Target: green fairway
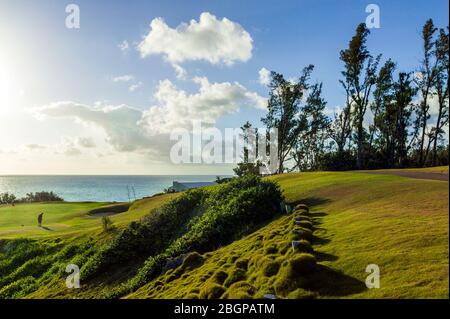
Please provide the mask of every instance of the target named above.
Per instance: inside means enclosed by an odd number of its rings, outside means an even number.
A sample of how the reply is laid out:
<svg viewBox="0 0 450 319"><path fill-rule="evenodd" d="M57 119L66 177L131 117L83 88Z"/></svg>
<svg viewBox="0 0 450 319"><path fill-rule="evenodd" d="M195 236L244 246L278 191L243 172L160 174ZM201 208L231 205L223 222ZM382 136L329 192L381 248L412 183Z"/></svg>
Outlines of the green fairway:
<svg viewBox="0 0 450 319"><path fill-rule="evenodd" d="M90 211L97 208L110 205L109 203L83 202L51 202L45 203L16 204L15 206L7 205L0 205L0 238L13 238L24 237L29 238L63 236L95 235L95 233L101 231L101 224L100 219L102 215L89 214ZM149 212L150 210L173 197L175 195L162 195L140 200L133 203L128 211L112 215L110 217L116 227L122 227L132 221L138 219ZM37 217L40 212L44 212L42 228L37 226Z"/></svg>

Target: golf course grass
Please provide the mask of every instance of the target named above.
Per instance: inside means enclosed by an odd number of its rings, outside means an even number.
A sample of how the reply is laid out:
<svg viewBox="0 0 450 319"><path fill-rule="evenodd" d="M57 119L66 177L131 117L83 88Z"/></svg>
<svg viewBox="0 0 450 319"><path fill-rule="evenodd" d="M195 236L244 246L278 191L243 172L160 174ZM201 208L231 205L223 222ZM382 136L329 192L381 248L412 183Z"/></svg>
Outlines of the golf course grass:
<svg viewBox="0 0 450 319"><path fill-rule="evenodd" d="M16 204L15 206L7 205L0 205L0 238L17 238L21 237L34 238L45 237L49 238L62 236L66 237L70 237L86 235L92 235L101 231L101 218L104 214L91 214L91 211L102 208L121 204L89 202L49 202L47 203L32 203ZM124 227L131 221L136 220L149 213L149 211L174 197L174 194L168 194L151 197L146 199L138 200L132 203L127 211L120 213L116 213L109 215L115 227L120 228ZM37 217L40 212L44 212L42 228L37 226Z"/></svg>
<svg viewBox="0 0 450 319"><path fill-rule="evenodd" d="M254 232L226 246L199 256L193 255L194 266L182 265L163 274L124 297L130 298L206 298L217 295L223 298L260 298L267 294L274 294L281 298L449 298L449 273L449 212L448 181L416 179L406 177L358 172L314 172L310 173L292 173L268 177L280 184L287 202L306 204L309 208L308 218L312 222L314 234L311 242L318 265L315 271L307 276L292 281L285 264L295 256L291 247L293 223L293 215L280 215ZM63 238L63 242L72 243L87 237L96 239L104 236L101 228L100 217L92 216L89 212L109 203L45 203L41 204L20 204L13 207L0 205L0 238L32 238L38 241L50 241L56 238ZM129 279L132 274L124 273L119 269L112 269L101 277L82 284L82 289L66 289L64 279L42 280L40 285L28 293L16 295L23 298L83 297L92 298L106 296L108 291ZM154 208L177 195L161 195L132 203L128 211L110 216L115 226L119 229L149 213ZM367 289L365 282L367 275L366 267L370 264L376 264L380 270L380 288ZM52 230L41 229L36 226L36 215L44 210L44 225ZM430 171L435 172L448 171L448 167L441 167ZM19 275L15 275L14 280L19 280ZM2 257L0 244L0 262Z"/></svg>

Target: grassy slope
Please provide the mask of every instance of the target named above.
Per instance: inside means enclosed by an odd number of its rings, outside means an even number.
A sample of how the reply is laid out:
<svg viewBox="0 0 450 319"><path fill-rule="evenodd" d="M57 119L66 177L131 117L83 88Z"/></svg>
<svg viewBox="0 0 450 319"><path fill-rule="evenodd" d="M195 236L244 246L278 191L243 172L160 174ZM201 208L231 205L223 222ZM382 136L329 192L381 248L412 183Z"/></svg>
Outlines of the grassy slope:
<svg viewBox="0 0 450 319"><path fill-rule="evenodd" d="M439 297L448 298L448 233L448 182L421 180L394 176L357 173L325 173L312 173L288 174L274 177L281 185L288 200L305 202L312 207L316 226L314 245L320 265L319 270L310 277L309 290L318 293L320 297L380 298L424 298ZM292 217L283 216L255 233L215 252L208 254L204 265L187 273L175 280L172 271L148 284L129 296L129 298L163 298L184 297L205 288L211 275L220 268L231 275L236 258L250 260L246 278L257 290L256 297L272 292L277 277L267 278L262 275L268 245L276 244L280 250L289 244L289 233L292 226ZM379 265L381 273L381 289L366 289L364 283L366 276L365 267L373 263ZM272 257L281 261L291 254L289 249L286 254L279 252ZM228 289L228 294L233 294L233 289Z"/></svg>
<svg viewBox="0 0 450 319"><path fill-rule="evenodd" d="M9 205L0 205L0 238L16 238L20 237L35 238L49 238L62 236L69 237L76 237L86 235L97 235L101 230L101 224L100 219L101 215L97 216L87 214L93 209L108 205L108 203L93 203L89 202L83 203L70 202L54 203L48 203L18 204L13 207ZM110 217L117 228L121 228L130 222L138 219L174 196L173 194L168 194L149 198L137 201L133 203L127 212L117 214ZM44 212L43 224L44 228L37 227L37 216L40 212Z"/></svg>
<svg viewBox="0 0 450 319"><path fill-rule="evenodd" d="M313 244L320 267L309 279L308 289L322 297L368 298L373 297L407 298L448 297L448 182L413 179L396 176L355 173L325 173L311 173L289 174L272 177L279 182L288 200L304 202L311 206L316 229ZM221 269L230 275L235 269L235 262L246 258L249 262L245 280L256 288L256 298L272 291L280 276L266 277L261 274L270 257L279 263L293 255L289 249L292 216L282 216L256 232L219 250L206 254L203 266L178 276L172 271L146 285L127 297L156 298L186 297L190 293L204 290L212 274ZM53 238L64 236L70 241L87 236L105 240L101 232L99 217L87 217L87 211L103 204L66 203L62 204L43 204L48 214L43 217L55 231L44 231L34 226L38 204L20 207L25 211L32 230L25 230L13 224L26 221L17 219L19 214L6 216L9 207L0 207L0 237L18 237ZM63 281L44 286L28 296L32 298L59 297L100 297L102 292L118 283L114 281L103 283L108 276L78 291L65 289ZM112 216L115 225L121 227L147 213L153 208L170 199L172 195L165 195L139 201L133 204L128 212ZM379 264L381 271L381 289L366 289L364 283L366 275L365 268L370 263ZM229 297L238 296L241 292L232 287L227 292ZM269 255L267 248L275 244L279 250ZM15 233L1 233L7 229L16 229ZM58 223L68 227L57 228ZM50 207L55 210L52 218L51 213ZM64 206L64 215L60 212Z"/></svg>

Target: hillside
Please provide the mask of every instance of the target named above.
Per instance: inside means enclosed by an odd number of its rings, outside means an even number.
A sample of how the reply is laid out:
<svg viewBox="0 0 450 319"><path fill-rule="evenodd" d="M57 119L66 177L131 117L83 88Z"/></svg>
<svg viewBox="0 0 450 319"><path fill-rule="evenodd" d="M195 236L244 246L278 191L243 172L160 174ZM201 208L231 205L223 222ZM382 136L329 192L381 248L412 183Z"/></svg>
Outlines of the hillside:
<svg viewBox="0 0 450 319"><path fill-rule="evenodd" d="M284 175L276 177L289 201L300 201L310 205L315 226L315 237L312 242L320 267L308 277L307 291L302 291L307 297L312 293L322 297L381 298L448 298L448 182L420 180L392 176L374 175L354 173L302 173ZM271 293L273 284L277 284L278 276L269 277L263 275L265 259L274 259L280 262L289 258L290 249L287 254L278 252L272 256L263 250L272 244L282 251L289 242L289 235L292 228L292 216L284 216L251 235L208 255L203 266L163 286L157 281L150 283L127 297L152 298L169 298L186 296L193 289L201 290L204 285L204 279L212 272L222 269L227 272L234 267L231 261L235 258L250 261L246 279L256 290L255 297L260 297L266 293ZM367 289L364 283L366 266L373 263L379 265L381 272L381 289ZM160 278L161 283L168 280L169 274Z"/></svg>
<svg viewBox="0 0 450 319"><path fill-rule="evenodd" d="M138 281L132 290L121 290L142 268L145 260L138 260L130 265L113 264L100 274L81 281L82 289L65 289L63 267L70 259L84 263L98 253L100 245L95 238L102 235L99 224L86 223L86 230L72 233L51 234L32 242L4 241L0 245L0 257L9 256L0 266L3 278L9 277L8 281L0 282L0 293L5 297L43 298L48 297L72 297L183 298L211 297L240 298L259 298L269 294L290 298L448 298L448 182L360 172L320 172L283 174L268 179L278 182L287 202L307 204L310 214L296 213L306 217L312 222L314 234L311 243L318 263L314 271L299 275L293 274L290 267L297 255L291 248L294 215L281 214L270 216L232 242L212 251L206 250L198 254L193 253L180 265L150 280ZM115 215L118 231L131 220L140 218L153 208L170 199L165 197L142 200L132 205L129 211ZM32 245L39 247L49 259L34 257L34 264L40 265L39 271L31 272L24 265L14 271L12 260L19 266L21 256L37 255L25 253ZM381 288L367 289L364 282L367 275L365 269L368 264L378 264L381 272ZM26 247L14 256L7 255L15 243L16 247ZM35 285L29 291L21 286L30 282ZM110 294L118 289L120 294ZM14 238L21 234L16 232Z"/></svg>

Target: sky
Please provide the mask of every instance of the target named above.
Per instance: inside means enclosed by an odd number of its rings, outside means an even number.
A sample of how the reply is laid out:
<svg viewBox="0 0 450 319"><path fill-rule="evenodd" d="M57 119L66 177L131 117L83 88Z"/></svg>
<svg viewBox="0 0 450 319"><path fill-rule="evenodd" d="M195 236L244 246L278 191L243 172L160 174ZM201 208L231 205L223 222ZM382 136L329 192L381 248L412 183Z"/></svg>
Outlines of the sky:
<svg viewBox="0 0 450 319"><path fill-rule="evenodd" d="M177 164L170 160L170 151L175 142L170 140L170 133L178 129L190 129L193 120L199 120L224 132L225 128L238 128L247 120L258 126L265 113L265 102L268 95L267 78L269 70L283 73L287 79L298 77L303 67L309 64L316 65L311 80L323 82L323 95L327 102L327 112L331 115L343 104L345 96L339 84L340 73L343 67L339 59L339 51L345 48L354 33L357 24L366 21L366 5L375 4L380 8L380 28L372 28L367 45L373 55L383 53L383 60L390 58L397 62L399 72L417 70L421 57L420 29L426 20L432 18L438 27L448 26L448 1L361 1L357 0L281 1L197 1L54 1L0 0L0 174L231 174L233 164ZM73 11L65 12L68 4L76 4L79 9L79 28L67 28L66 21Z"/></svg>

